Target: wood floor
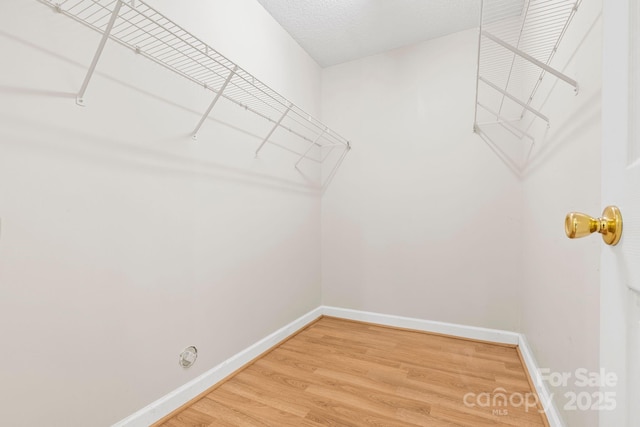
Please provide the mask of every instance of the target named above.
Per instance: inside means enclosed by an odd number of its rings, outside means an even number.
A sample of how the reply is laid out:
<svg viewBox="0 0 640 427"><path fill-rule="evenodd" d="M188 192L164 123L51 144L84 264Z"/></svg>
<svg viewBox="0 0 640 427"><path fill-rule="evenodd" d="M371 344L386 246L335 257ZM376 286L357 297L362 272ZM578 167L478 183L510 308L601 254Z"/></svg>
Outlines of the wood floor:
<svg viewBox="0 0 640 427"><path fill-rule="evenodd" d="M210 426L413 426L548 426L546 418L534 404L535 395L516 348L338 319L323 317L183 408L156 424L163 427Z"/></svg>

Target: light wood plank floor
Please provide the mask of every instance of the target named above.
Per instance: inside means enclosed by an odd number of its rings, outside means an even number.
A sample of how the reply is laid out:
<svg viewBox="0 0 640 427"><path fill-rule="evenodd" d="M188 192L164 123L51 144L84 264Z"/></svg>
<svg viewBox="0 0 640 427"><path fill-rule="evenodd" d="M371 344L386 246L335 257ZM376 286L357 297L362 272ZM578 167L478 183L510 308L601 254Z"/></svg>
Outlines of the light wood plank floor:
<svg viewBox="0 0 640 427"><path fill-rule="evenodd" d="M332 318L323 317L189 404L155 425L164 427L209 426L396 426L548 426L546 418L533 404L535 395L516 348ZM499 393L506 395L506 403ZM522 403L527 398L530 405Z"/></svg>

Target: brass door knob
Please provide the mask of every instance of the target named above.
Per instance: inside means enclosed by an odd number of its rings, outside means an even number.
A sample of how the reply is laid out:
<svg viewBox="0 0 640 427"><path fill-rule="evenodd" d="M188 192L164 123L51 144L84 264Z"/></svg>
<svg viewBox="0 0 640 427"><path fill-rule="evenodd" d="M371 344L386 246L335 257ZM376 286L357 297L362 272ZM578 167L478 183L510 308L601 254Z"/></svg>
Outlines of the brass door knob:
<svg viewBox="0 0 640 427"><path fill-rule="evenodd" d="M623 225L622 217L619 209L615 206L607 206L604 210L601 218L594 218L586 214L575 212L570 212L565 219L565 233L570 239L585 237L597 231L601 234L604 242L609 245L616 245L619 241L621 237Z"/></svg>

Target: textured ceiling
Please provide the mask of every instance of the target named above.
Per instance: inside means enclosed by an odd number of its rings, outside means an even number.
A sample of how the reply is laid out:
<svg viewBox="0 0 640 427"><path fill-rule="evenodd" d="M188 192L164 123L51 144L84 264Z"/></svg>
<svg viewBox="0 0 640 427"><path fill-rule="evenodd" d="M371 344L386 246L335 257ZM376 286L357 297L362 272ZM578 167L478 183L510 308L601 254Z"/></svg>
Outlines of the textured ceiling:
<svg viewBox="0 0 640 427"><path fill-rule="evenodd" d="M329 66L408 45L447 34L478 26L480 13L480 0L258 0L263 6L322 67Z"/></svg>

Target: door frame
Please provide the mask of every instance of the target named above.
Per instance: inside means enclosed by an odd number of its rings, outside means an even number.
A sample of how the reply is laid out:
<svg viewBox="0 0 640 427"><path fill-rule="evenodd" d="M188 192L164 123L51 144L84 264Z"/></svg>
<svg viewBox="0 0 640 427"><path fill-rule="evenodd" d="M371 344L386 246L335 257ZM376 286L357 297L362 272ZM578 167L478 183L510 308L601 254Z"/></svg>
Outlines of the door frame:
<svg viewBox="0 0 640 427"><path fill-rule="evenodd" d="M624 171L626 167L629 132L629 29L629 0L603 0L603 62L602 105L601 182L601 206L619 205L624 216L624 187ZM614 247L603 245L601 252L600 273L600 367L617 375L617 383L615 387L601 390L615 393L616 409L611 411L599 411L599 426L628 426L630 408L627 390L627 322L628 316L627 305L629 293L623 271L619 265L621 257L621 246Z"/></svg>

